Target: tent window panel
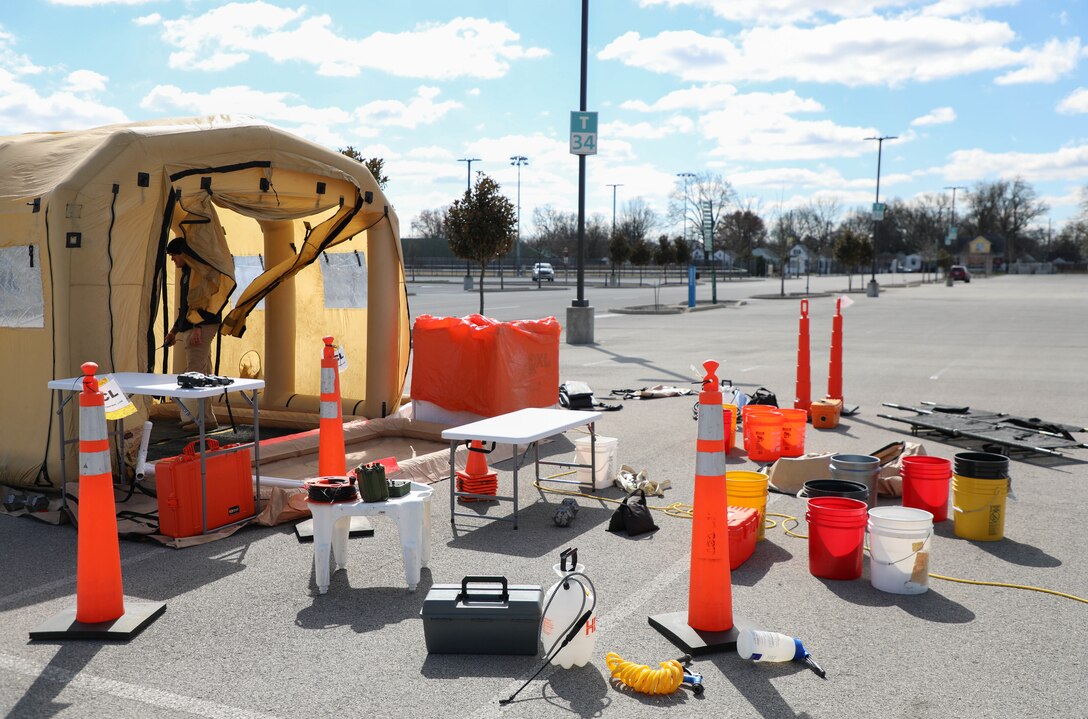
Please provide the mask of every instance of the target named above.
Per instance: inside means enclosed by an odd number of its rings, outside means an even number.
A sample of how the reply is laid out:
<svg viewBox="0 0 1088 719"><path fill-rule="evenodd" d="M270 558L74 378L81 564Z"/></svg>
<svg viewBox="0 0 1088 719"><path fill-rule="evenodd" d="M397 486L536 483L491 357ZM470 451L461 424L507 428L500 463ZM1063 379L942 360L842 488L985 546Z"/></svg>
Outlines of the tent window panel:
<svg viewBox="0 0 1088 719"><path fill-rule="evenodd" d="M0 248L0 327L11 328L44 328L44 299L41 270L42 257L39 245L33 244Z"/></svg>
<svg viewBox="0 0 1088 719"><path fill-rule="evenodd" d="M234 298L240 297L242 292L259 276L266 270L263 265L261 256L234 256L234 265L235 279L237 283L237 287ZM256 310L265 310L264 298L255 307Z"/></svg>
<svg viewBox="0 0 1088 719"><path fill-rule="evenodd" d="M365 309L367 305L367 276L365 256L361 253L351 252L347 253L324 253L314 262L321 267L324 292L325 307L331 309Z"/></svg>

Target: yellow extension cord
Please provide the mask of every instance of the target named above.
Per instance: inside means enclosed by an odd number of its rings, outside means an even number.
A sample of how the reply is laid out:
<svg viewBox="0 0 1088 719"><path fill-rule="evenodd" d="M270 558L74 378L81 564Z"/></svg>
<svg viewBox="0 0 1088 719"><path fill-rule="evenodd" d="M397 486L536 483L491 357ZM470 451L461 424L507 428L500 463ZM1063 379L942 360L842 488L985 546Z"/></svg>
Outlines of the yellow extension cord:
<svg viewBox="0 0 1088 719"><path fill-rule="evenodd" d="M1088 599L1054 590L1033 586L1008 583L966 579L931 573L929 577L947 581L974 585L999 587L1034 591L1052 595L1088 604ZM693 515L693 507L689 504L675 502L666 506L648 506L652 509L673 517L691 519ZM597 495L569 490L562 490L542 486L535 480L534 485L539 491L582 497L594 500L619 504L622 500L608 498ZM766 517L778 517L782 519L782 529L789 536L807 540L807 536L791 531L801 522L798 518L784 514L767 512ZM765 519L765 528L770 529L779 525L776 521ZM552 479L574 473L570 471L549 476L544 479ZM792 520L795 524L788 529L785 523Z"/></svg>

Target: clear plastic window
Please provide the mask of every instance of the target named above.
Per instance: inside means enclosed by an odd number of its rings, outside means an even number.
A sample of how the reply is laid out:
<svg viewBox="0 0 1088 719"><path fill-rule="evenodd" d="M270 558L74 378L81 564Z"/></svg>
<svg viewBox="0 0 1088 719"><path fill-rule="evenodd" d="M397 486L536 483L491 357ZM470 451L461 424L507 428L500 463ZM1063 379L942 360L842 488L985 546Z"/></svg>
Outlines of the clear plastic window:
<svg viewBox="0 0 1088 719"><path fill-rule="evenodd" d="M367 305L367 278L365 256L357 251L346 253L323 253L315 262L321 268L324 291L325 307L332 309L365 309Z"/></svg>
<svg viewBox="0 0 1088 719"><path fill-rule="evenodd" d="M234 263L235 279L237 286L232 298L235 302L250 284L266 270L261 256L234 256ZM265 309L264 299L262 298L255 307L256 311Z"/></svg>
<svg viewBox="0 0 1088 719"><path fill-rule="evenodd" d="M42 259L39 245L33 244L0 248L0 327L17 328L44 328L44 299L41 272Z"/></svg>

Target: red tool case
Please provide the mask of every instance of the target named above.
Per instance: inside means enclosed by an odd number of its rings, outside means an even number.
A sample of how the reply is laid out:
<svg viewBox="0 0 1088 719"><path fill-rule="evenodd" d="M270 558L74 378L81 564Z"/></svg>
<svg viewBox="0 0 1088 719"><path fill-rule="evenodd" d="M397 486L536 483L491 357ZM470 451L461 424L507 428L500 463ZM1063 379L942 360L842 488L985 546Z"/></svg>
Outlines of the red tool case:
<svg viewBox="0 0 1088 719"><path fill-rule="evenodd" d="M198 441L188 443L181 455L164 459L156 463L156 483L159 513L160 534L177 538L200 535L202 531L202 508L200 455L196 448ZM214 440L208 438L206 457L207 529L211 530L254 515L254 495L251 466L251 454L248 448L228 452L238 444L221 446Z"/></svg>
<svg viewBox="0 0 1088 719"><path fill-rule="evenodd" d="M728 506L727 521L729 533L730 561L730 570L736 569L740 566L751 556L755 549L758 526L760 519L758 510L754 508L734 506Z"/></svg>

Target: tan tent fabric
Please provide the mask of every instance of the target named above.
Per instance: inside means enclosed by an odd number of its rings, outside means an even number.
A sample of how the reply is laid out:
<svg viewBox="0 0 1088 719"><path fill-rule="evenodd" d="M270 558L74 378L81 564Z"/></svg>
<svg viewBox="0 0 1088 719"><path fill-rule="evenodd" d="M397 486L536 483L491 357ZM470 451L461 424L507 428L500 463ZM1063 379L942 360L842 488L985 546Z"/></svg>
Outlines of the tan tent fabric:
<svg viewBox="0 0 1088 719"><path fill-rule="evenodd" d="M321 337L332 334L350 361L340 380L344 399L368 418L395 411L401 399L409 349L409 323L397 217L387 198L362 163L251 118L211 116L115 125L71 132L30 134L0 138L0 353L0 376L7 378L6 408L0 415L0 481L15 486L59 488L61 451L55 417L56 399L45 387L50 380L77 376L82 362L98 362L100 375L114 371L178 371L177 353L162 349L163 336L177 313L177 278L164 253L166 242L183 232L202 258L222 272L221 295L229 294L219 350L219 375L260 377L268 383L260 403L265 407L307 411L320 391ZM330 302L332 257L347 252L358 265L360 295L349 304ZM135 397L138 413L125 420L130 427L145 420L155 400ZM68 407L65 436L78 435L74 398ZM63 450L74 481L75 443Z"/></svg>

